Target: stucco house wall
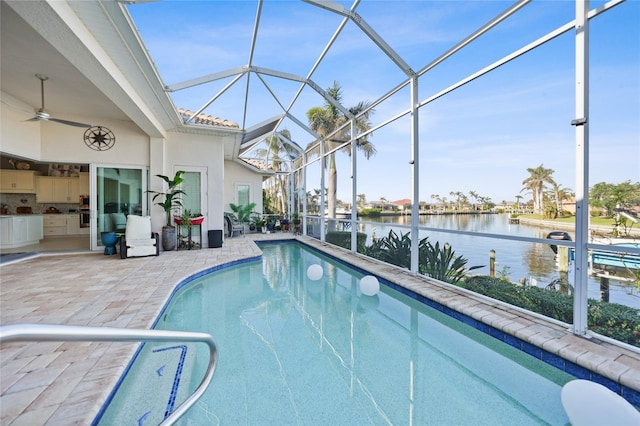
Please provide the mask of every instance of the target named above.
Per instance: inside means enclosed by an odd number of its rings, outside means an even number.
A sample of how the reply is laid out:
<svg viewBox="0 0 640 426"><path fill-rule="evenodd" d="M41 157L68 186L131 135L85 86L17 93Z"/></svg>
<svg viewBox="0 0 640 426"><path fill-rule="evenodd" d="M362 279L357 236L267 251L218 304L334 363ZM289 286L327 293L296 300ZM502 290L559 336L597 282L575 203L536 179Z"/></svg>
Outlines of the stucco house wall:
<svg viewBox="0 0 640 426"><path fill-rule="evenodd" d="M24 103L4 92L0 91L0 151L10 155L20 156L20 155L38 160L41 153L41 142L40 127L38 123L23 122L34 115L28 113L33 110L32 107Z"/></svg>
<svg viewBox="0 0 640 426"><path fill-rule="evenodd" d="M169 133L166 143L166 152L164 164L165 175L173 176L177 170L190 167L202 168L206 176L206 187L202 190L206 192L207 208L206 212L201 212L207 217L202 225L203 236L210 229L223 229L223 202L224 198L223 187L225 160L224 162L224 146L221 137L175 133Z"/></svg>
<svg viewBox="0 0 640 426"><path fill-rule="evenodd" d="M226 160L224 166L224 185L223 189L224 195L224 211L231 212L230 203L239 204L238 199L238 185L249 185L250 189L250 201L256 203L255 211L262 214L263 210L262 189L263 176L252 171L246 167L234 161Z"/></svg>

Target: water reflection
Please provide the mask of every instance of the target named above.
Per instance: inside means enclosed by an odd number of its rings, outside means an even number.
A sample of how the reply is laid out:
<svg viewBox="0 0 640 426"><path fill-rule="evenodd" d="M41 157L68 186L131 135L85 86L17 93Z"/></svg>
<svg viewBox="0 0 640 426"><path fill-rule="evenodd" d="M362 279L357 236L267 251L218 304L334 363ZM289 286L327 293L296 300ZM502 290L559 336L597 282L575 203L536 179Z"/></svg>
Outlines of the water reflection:
<svg viewBox="0 0 640 426"><path fill-rule="evenodd" d="M557 269L554 257L555 257L553 252L548 245L536 244L528 244L525 250L524 261L529 271L530 275L547 279L554 279L557 274Z"/></svg>

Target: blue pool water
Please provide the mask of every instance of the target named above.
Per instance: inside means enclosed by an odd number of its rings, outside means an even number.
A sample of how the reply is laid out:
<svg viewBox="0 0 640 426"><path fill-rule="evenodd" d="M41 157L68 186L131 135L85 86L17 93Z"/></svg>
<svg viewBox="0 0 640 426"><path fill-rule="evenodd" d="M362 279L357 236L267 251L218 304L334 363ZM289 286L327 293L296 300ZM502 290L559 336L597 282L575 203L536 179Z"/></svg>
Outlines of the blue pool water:
<svg viewBox="0 0 640 426"><path fill-rule="evenodd" d="M188 283L171 300L155 328L211 332L219 348L219 365L209 390L182 420L180 424L207 425L223 424L262 425L490 425L569 424L560 401L561 386L576 378L384 285L376 296L362 295L358 286L363 274L297 243L263 244L263 259L222 269ZM208 360L205 345L145 344L101 420L101 424L159 424L166 411L184 399L198 385ZM321 264L324 274L318 282L309 280L305 271L312 264Z"/></svg>

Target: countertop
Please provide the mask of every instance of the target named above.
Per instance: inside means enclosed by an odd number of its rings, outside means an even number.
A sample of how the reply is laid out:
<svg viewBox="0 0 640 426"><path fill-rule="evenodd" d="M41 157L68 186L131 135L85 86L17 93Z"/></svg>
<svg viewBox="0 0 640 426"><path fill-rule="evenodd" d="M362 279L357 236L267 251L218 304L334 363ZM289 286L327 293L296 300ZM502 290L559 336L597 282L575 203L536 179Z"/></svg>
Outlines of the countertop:
<svg viewBox="0 0 640 426"><path fill-rule="evenodd" d="M21 217L28 216L41 216L44 214L8 214L6 215L0 215L0 218Z"/></svg>

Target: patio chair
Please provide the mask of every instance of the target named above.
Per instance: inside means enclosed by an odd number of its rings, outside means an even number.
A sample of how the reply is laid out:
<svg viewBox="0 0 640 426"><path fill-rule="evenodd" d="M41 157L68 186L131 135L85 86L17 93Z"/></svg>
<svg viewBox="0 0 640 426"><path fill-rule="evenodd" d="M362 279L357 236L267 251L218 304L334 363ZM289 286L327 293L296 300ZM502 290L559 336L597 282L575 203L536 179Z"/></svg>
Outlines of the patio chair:
<svg viewBox="0 0 640 426"><path fill-rule="evenodd" d="M112 229L113 231L119 233L124 233L125 231L127 220L126 215L123 213L112 213L110 214Z"/></svg>
<svg viewBox="0 0 640 426"><path fill-rule="evenodd" d="M227 227L228 237L233 237L234 233L238 232L238 236L240 234L244 235L245 227L243 223L239 222L232 215L226 214L224 216Z"/></svg>
<svg viewBox="0 0 640 426"><path fill-rule="evenodd" d="M159 234L151 232L151 216L145 216L129 215L127 218L126 226L124 235L120 238L120 254L122 260L128 257L143 256L159 256Z"/></svg>

